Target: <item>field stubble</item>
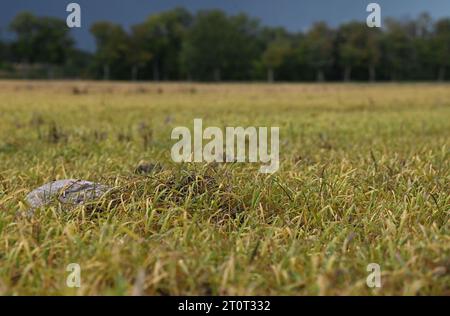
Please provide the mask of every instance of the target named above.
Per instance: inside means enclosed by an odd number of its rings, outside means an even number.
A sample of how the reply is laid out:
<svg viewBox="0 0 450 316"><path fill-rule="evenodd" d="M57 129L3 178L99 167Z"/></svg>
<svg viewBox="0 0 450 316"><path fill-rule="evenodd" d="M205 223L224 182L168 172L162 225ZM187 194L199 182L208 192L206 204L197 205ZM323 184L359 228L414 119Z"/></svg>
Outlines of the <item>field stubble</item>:
<svg viewBox="0 0 450 316"><path fill-rule="evenodd" d="M183 294L268 295L333 295L450 294L449 182L450 86L428 84L330 85L198 84L136 84L69 82L0 82L0 294L179 295ZM171 130L178 125L192 127L193 118L202 118L205 126L280 126L280 170L271 176L258 173L258 164L175 164L170 160ZM49 181L67 178L85 179L114 186L114 192L95 203L68 210L66 206L55 203L39 210L31 218L19 215L28 208L23 198L29 191ZM381 266L383 287L372 289L366 286L367 265L373 262ZM66 266L73 262L81 265L81 288L68 288Z"/></svg>

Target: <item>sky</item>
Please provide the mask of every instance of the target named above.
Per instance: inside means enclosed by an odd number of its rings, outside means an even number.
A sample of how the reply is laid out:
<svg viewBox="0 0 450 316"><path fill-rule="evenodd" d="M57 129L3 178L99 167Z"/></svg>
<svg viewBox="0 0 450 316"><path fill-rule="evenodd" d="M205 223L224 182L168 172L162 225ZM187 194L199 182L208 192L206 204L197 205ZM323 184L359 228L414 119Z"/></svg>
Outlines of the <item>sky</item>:
<svg viewBox="0 0 450 316"><path fill-rule="evenodd" d="M192 12L205 9L221 9L230 14L244 12L253 17L259 18L264 25L275 26L282 26L291 31L304 31L316 21L325 21L332 26L351 20L365 21L368 14L365 9L370 2L377 2L381 7L382 17L413 18L422 12L427 11L433 18L450 17L450 0L2 0L0 11L0 36L7 39L12 36L8 31L8 25L16 14L23 11L28 11L41 16L56 16L65 20L67 16L66 5L72 2L80 3L82 15L82 28L70 30L79 48L91 51L95 50L95 42L89 32L90 24L100 20L107 20L121 24L127 29L131 25L141 22L149 15L179 6L185 7Z"/></svg>

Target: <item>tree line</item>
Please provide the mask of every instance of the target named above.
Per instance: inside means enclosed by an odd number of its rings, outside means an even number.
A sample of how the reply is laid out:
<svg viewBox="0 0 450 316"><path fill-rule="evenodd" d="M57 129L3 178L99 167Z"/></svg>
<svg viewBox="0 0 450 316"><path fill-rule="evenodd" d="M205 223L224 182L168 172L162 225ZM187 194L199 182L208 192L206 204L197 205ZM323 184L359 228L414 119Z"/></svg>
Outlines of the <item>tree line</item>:
<svg viewBox="0 0 450 316"><path fill-rule="evenodd" d="M333 28L322 22L315 23L306 32L291 32L282 27L270 27L262 25L260 21L245 14L229 15L219 10L200 11L193 14L182 7L151 15L145 20L126 30L119 24L106 21L95 22L89 29L96 42L96 52L90 53L77 49L64 20L52 17L39 17L27 12L19 13L8 27L16 36L11 42L0 41L0 74L17 72L23 77L28 77L33 69L45 69L45 75L51 78L57 73L59 77L128 80L261 81L341 81L359 80L363 81L442 80L449 79L448 70L450 66L450 17L434 21L426 12L414 19L402 20L386 18L382 28L368 28L365 22L352 21Z"/></svg>

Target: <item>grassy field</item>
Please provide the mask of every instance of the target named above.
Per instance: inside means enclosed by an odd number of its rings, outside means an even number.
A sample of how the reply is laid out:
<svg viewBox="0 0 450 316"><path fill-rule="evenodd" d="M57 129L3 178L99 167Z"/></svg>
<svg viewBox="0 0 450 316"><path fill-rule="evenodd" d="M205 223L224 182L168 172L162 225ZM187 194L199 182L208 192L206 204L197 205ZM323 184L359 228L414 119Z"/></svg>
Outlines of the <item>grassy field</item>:
<svg viewBox="0 0 450 316"><path fill-rule="evenodd" d="M450 251L449 220L450 198L450 85L426 84L275 85L253 84L206 85L194 84L133 84L76 82L0 82L0 294L153 295L211 294L230 295L400 295L433 294L450 295ZM202 118L204 126L279 126L281 167L273 176L258 173L259 164L175 164L170 160L171 132L175 126L192 127L194 118ZM97 203L72 209L57 204L38 210L32 218L23 215L26 209L25 196L31 190L51 180L77 178L109 184L116 190ZM366 284L368 263L379 263L382 273L382 287L371 289ZM66 287L66 265L79 262L81 269L81 288ZM139 163L159 164L147 173L136 173Z"/></svg>

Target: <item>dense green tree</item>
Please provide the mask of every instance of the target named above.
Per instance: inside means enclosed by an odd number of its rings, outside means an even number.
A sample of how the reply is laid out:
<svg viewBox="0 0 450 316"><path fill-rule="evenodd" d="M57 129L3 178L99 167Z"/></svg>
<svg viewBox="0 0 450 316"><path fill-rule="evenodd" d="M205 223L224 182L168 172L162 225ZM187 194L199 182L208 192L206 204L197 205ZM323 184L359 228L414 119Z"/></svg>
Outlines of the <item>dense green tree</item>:
<svg viewBox="0 0 450 316"><path fill-rule="evenodd" d="M262 56L262 64L266 67L267 71L267 78L268 82L273 82L275 79L275 72L282 64L286 57L290 54L291 50L291 44L288 40L283 38L279 38L269 43L267 47Z"/></svg>
<svg viewBox="0 0 450 316"><path fill-rule="evenodd" d="M239 49L232 49L230 52L230 57L233 61L228 70L228 79L239 80L247 80L252 79L255 61L260 57L262 53L260 43L261 31L260 20L251 18L247 15L242 13L241 14L229 17L233 30L230 42L235 43L235 46Z"/></svg>
<svg viewBox="0 0 450 316"><path fill-rule="evenodd" d="M139 69L145 66L152 60L153 56L150 50L146 46L143 40L143 34L141 33L142 29L138 27L133 27L131 33L130 37L128 38L127 57L128 62L131 67L131 78L133 81L137 80L138 76Z"/></svg>
<svg viewBox="0 0 450 316"><path fill-rule="evenodd" d="M450 18L445 18L447 19L442 19L436 22L434 29L433 44L435 61L438 68L438 80L443 81L446 75L446 70L450 65Z"/></svg>
<svg viewBox="0 0 450 316"><path fill-rule="evenodd" d="M257 55L253 58L251 62L253 66L252 79L270 81L272 70L266 65L267 59L276 49L274 48L280 44L281 48L286 48L286 52L282 54L283 57L278 66L273 69L273 79L287 81L298 80L302 75L299 70L300 64L297 54L298 47L301 42L302 34L300 33L292 33L281 27L261 27L260 25L257 38L256 36L257 50Z"/></svg>
<svg viewBox="0 0 450 316"><path fill-rule="evenodd" d="M147 64L151 59L152 65L153 80L160 80L177 79L180 75L180 53L183 41L190 26L191 26L193 19L192 15L185 9L181 8L175 8L175 9L149 16L145 21L132 27L132 36L139 52L137 58L143 64Z"/></svg>
<svg viewBox="0 0 450 316"><path fill-rule="evenodd" d="M338 31L337 43L339 63L344 72L343 77L344 81L349 81L351 78L352 70L356 68L367 70L369 81L376 81L376 68L378 67L381 60L381 31L377 28L370 28L364 23L354 21L342 25Z"/></svg>
<svg viewBox="0 0 450 316"><path fill-rule="evenodd" d="M309 30L300 44L299 49L299 55L301 62L306 64L315 69L317 81L325 81L325 70L331 66L333 62L333 58L335 34L333 30L329 28L327 24L323 22L319 22L314 24L310 30Z"/></svg>
<svg viewBox="0 0 450 316"><path fill-rule="evenodd" d="M47 65L49 73L49 77L53 77L53 66L63 65L67 59L73 47L74 42L70 36L69 31L66 25L66 22L60 19L51 17L43 17L38 19L36 39L38 44L38 48L35 52L37 60L43 64Z"/></svg>
<svg viewBox="0 0 450 316"><path fill-rule="evenodd" d="M406 78L410 72L415 60L416 60L417 53L414 47L414 27L409 23L403 23L394 19L387 18L385 22L386 28L382 42L385 58L385 62L384 67L390 72L389 76L391 80L400 80Z"/></svg>
<svg viewBox="0 0 450 316"><path fill-rule="evenodd" d="M373 82L376 80L376 70L380 63L381 59L381 31L377 28L365 28L364 33L365 40L363 46L363 50L362 61L365 66L367 66L370 81Z"/></svg>
<svg viewBox="0 0 450 316"><path fill-rule="evenodd" d="M368 57L367 54L368 43L366 30L368 29L366 24L359 22L353 21L341 25L338 31L337 43L338 47L338 52L340 64L344 71L343 78L344 81L349 81L351 78L352 70L357 67L364 66L365 59Z"/></svg>
<svg viewBox="0 0 450 316"><path fill-rule="evenodd" d="M202 11L197 14L194 24L188 33L183 47L182 56L183 63L189 78L213 80L217 81L221 80L223 70L227 67L230 61L227 55L233 47L230 42L231 24L225 14L220 11ZM210 76L211 72L214 76Z"/></svg>
<svg viewBox="0 0 450 316"><path fill-rule="evenodd" d="M49 76L53 75L53 66L58 65L62 65L65 61L73 46L73 41L70 36L68 29L64 21L60 19L51 17L37 17L28 12L24 12L16 16L10 25L10 29L15 33L17 38L13 46L14 53L20 61L27 65L31 63L40 63L46 65L49 71Z"/></svg>
<svg viewBox="0 0 450 316"><path fill-rule="evenodd" d="M0 38L0 66L1 68L4 62L5 62L6 56L6 46L1 40Z"/></svg>
<svg viewBox="0 0 450 316"><path fill-rule="evenodd" d="M92 69L93 65L94 56L92 53L81 50L74 48L70 53L67 58L64 68L64 76L70 78L88 79L94 77L96 72Z"/></svg>
<svg viewBox="0 0 450 316"><path fill-rule="evenodd" d="M433 68L435 67L433 55L432 39L433 31L433 21L429 14L425 13L421 13L416 19L409 22L409 32L412 37L414 53L410 72L407 78L416 80L421 79L425 79L430 80L435 78L435 76Z"/></svg>
<svg viewBox="0 0 450 316"><path fill-rule="evenodd" d="M2 30L0 27L0 68L5 61L7 57L7 46L5 42L3 41Z"/></svg>
<svg viewBox="0 0 450 316"><path fill-rule="evenodd" d="M95 57L98 64L102 66L103 72L103 80L109 80L110 78L111 66L119 63L123 64L127 52L128 38L127 34L120 25L108 22L98 22L93 24L90 30L96 41L97 49Z"/></svg>
<svg viewBox="0 0 450 316"><path fill-rule="evenodd" d="M18 61L28 64L35 62L37 57L36 52L38 49L39 44L37 40L37 32L38 18L32 14L28 12L22 12L17 15L13 20L10 25L10 30L16 34L16 39L13 45L13 50L16 57Z"/></svg>
<svg viewBox="0 0 450 316"><path fill-rule="evenodd" d="M188 33L183 48L182 58L184 66L190 77L195 79L220 81L222 79L240 79L232 74L243 74L247 74L251 72L253 58L257 58L255 53L257 45L255 35L258 31L258 22L250 19L244 15L230 18L221 11L216 10L212 11L202 11L197 14L194 24Z"/></svg>

